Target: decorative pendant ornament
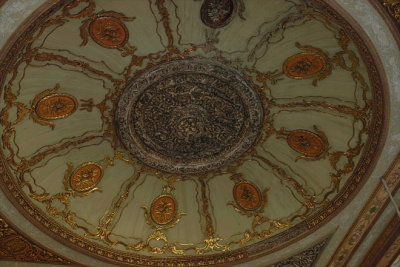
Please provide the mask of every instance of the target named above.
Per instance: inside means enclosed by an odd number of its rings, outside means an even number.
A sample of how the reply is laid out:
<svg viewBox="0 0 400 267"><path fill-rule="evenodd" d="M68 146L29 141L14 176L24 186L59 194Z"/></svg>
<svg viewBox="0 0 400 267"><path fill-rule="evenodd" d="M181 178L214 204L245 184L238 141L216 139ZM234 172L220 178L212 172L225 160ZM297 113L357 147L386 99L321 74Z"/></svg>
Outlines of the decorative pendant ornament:
<svg viewBox="0 0 400 267"><path fill-rule="evenodd" d="M179 222L181 217L187 215L184 213L178 213L178 205L176 200L172 194L172 191L176 189L171 185L165 185L162 190L162 194L154 199L150 207L145 206L141 207L145 210L145 216L147 224L153 228L159 230L171 228L175 226Z"/></svg>
<svg viewBox="0 0 400 267"><path fill-rule="evenodd" d="M253 184L247 181L241 181L243 182L236 183L233 189L233 193L234 199L238 206L242 209L248 211L252 211L256 210L260 208L263 202L262 197L262 195L259 189Z"/></svg>
<svg viewBox="0 0 400 267"><path fill-rule="evenodd" d="M136 19L133 17L128 17L121 13L113 11L103 11L96 14L92 14L94 10L88 10L89 15L87 19L83 20L80 29L80 35L82 39L81 46L85 46L88 42L89 36L90 35L94 42L103 47L111 49L118 48L123 48L127 44L129 37L129 31L124 22L134 21Z"/></svg>
<svg viewBox="0 0 400 267"><path fill-rule="evenodd" d="M51 127L53 130L55 127L54 120L65 118L69 116L75 112L78 107L78 103L75 97L71 95L58 93L57 92L60 88L60 84L56 84L54 88L45 90L34 97L31 103L31 107L29 110L31 119L36 123L42 125Z"/></svg>
<svg viewBox="0 0 400 267"><path fill-rule="evenodd" d="M313 53L300 53L290 57L284 62L283 69L285 74L289 77L295 79L305 79L313 77L317 75L322 72L326 68L326 64L324 60L320 55Z"/></svg>
<svg viewBox="0 0 400 267"><path fill-rule="evenodd" d="M39 100L39 101L36 105L35 112L40 118L48 120L52 120L64 118L72 114L77 108L77 103L76 99L72 96L67 94L51 94L46 96Z"/></svg>
<svg viewBox="0 0 400 267"><path fill-rule="evenodd" d="M287 138L287 142L290 147L297 152L310 157L319 157L322 153L326 151L326 146L324 140L318 135L312 132L304 130L293 130Z"/></svg>
<svg viewBox="0 0 400 267"><path fill-rule="evenodd" d="M151 213L151 217L154 222L160 225L164 225L168 224L175 218L177 210L176 209L176 202L174 198L168 195L161 195L154 200L150 208Z"/></svg>
<svg viewBox="0 0 400 267"><path fill-rule="evenodd" d="M212 28L220 28L226 26L233 19L236 6L235 2L232 0L205 0L201 7L200 13L202 22L206 25Z"/></svg>
<svg viewBox="0 0 400 267"><path fill-rule="evenodd" d="M93 40L98 44L104 47L109 48L113 48L122 47L127 41L129 36L128 31L125 25L119 19L111 17L99 17L90 23L89 32Z"/></svg>
<svg viewBox="0 0 400 267"><path fill-rule="evenodd" d="M92 162L89 162L82 165L75 170L70 177L70 186L74 191L81 192L86 192L92 190L100 181L103 175L103 171L101 166L96 163Z"/></svg>

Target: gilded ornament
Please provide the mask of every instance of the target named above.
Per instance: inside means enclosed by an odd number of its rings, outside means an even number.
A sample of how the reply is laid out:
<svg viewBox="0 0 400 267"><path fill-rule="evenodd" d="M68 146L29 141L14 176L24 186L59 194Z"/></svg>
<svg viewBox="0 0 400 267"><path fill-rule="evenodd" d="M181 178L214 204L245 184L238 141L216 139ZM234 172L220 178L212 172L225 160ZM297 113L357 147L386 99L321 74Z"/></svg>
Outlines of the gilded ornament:
<svg viewBox="0 0 400 267"><path fill-rule="evenodd" d="M116 115L116 122L120 139L127 149L146 164L157 169L172 173L201 173L220 167L239 157L251 147L257 136L260 128L263 114L263 109L256 91L234 70L213 61L201 59L187 59L162 63L144 72L129 84L120 98Z"/></svg>
<svg viewBox="0 0 400 267"><path fill-rule="evenodd" d="M256 210L260 208L263 202L262 200L262 196L260 190L253 184L249 182L245 181L237 183L236 183L233 189L233 193L234 199L239 207L247 211L252 211Z"/></svg>
<svg viewBox="0 0 400 267"><path fill-rule="evenodd" d="M391 16L396 20L399 25L400 23L400 0L379 0L382 1L384 6L386 6Z"/></svg>
<svg viewBox="0 0 400 267"><path fill-rule="evenodd" d="M284 62L283 69L284 73L289 77L295 79L304 79L311 78L319 74L325 70L326 64L323 58L319 54L311 53L300 53L290 57Z"/></svg>
<svg viewBox="0 0 400 267"><path fill-rule="evenodd" d="M176 200L171 193L175 188L171 185L167 185L163 187L163 193L154 199L150 207L145 206L141 207L145 210L145 214L146 222L153 228L159 230L171 228L175 226L179 222L181 217L187 215L184 213L178 213L178 205Z"/></svg>
<svg viewBox="0 0 400 267"><path fill-rule="evenodd" d="M122 47L127 41L129 37L128 31L125 25L119 20L115 18L111 17L98 17L90 23L89 32L93 40L98 44L104 47L109 48L113 48Z"/></svg>
<svg viewBox="0 0 400 267"><path fill-rule="evenodd" d="M113 11L103 11L93 15L94 9L89 7L83 15L89 17L81 22L83 23L80 28L80 35L82 39L81 47L87 44L89 35L98 44L106 48L119 48L124 49L125 44L127 44L129 37L129 32L126 26L123 22L133 21L136 18L128 17L121 13Z"/></svg>
<svg viewBox="0 0 400 267"><path fill-rule="evenodd" d="M161 195L154 200L150 208L151 216L152 220L156 223L161 225L165 225L171 223L169 222L173 221L176 216L177 211L176 207L176 203L175 199L168 195Z"/></svg>
<svg viewBox="0 0 400 267"><path fill-rule="evenodd" d="M234 0L226 0L222 1L218 0L205 0L201 7L200 14L202 22L206 25L212 28L220 28L225 26L230 23L234 16L236 5Z"/></svg>
<svg viewBox="0 0 400 267"><path fill-rule="evenodd" d="M90 162L82 165L75 170L72 174L70 178L70 185L72 189L78 192L84 192L88 191L92 189L98 184L101 179L103 175L103 171L101 166L95 163Z"/></svg>
<svg viewBox="0 0 400 267"><path fill-rule="evenodd" d="M290 147L297 152L307 156L313 157L317 157L321 155L327 148L325 144L323 139L318 135L312 132L305 130L293 130L287 138L287 142Z"/></svg>
<svg viewBox="0 0 400 267"><path fill-rule="evenodd" d="M9 224L4 215L0 213L0 261L12 261L36 263L44 263L54 265L81 266L81 265L53 252L53 251L40 245L20 231L14 226Z"/></svg>
<svg viewBox="0 0 400 267"><path fill-rule="evenodd" d="M67 94L52 94L42 98L36 105L35 111L38 116L43 119L48 120L52 120L64 118L70 116L77 108L77 103L76 99L72 96Z"/></svg>
<svg viewBox="0 0 400 267"><path fill-rule="evenodd" d="M179 30L185 21L180 25L180 13L170 11L179 11L180 4L164 0L159 0L149 3L157 27L156 31L165 50L146 55L138 55L134 53L125 53L131 47L128 42L116 48L122 52L120 56L130 56L122 74L108 67L106 62L100 63L89 54L81 55L78 49L62 51L61 47L50 49L45 48L46 43L37 51L32 42L36 43L53 38L51 26L61 31L64 24L82 21L81 34L83 46L91 34L91 28L100 17L111 18L121 21L127 21L121 18L122 14L110 11L94 14L94 10L99 10L94 0L79 0L58 5L66 9L62 14L55 9L46 13L32 24L28 31L23 33L11 52L7 54L2 69L5 74L7 84L3 84L5 108L1 110L1 121L5 129L2 137L7 163L17 179L4 175L3 180L5 190L10 191L10 195L39 223L57 235L64 242L80 246L83 250L118 264L143 265L151 266L155 264L162 266L185 264L196 266L236 264L238 260L246 261L266 252L284 243L289 243L316 225L311 223L308 229L305 221L298 223L297 217L303 220L315 215L318 224L340 207L344 200L351 196L373 157L370 151L374 151L382 129L381 86L378 74L367 49L360 39L355 38L354 45L340 43L341 49L331 60L316 48L304 47L309 54L318 54L328 66L313 76L314 82L323 79L329 74L331 65L335 63L349 73L354 80L357 90L364 90L357 102L361 107L350 107L345 105L330 103L328 97L314 96L323 100L312 100L300 95L296 101L275 99L272 86L281 78L282 72L265 72L255 77L257 69L249 66L251 75L244 76L245 82L255 89L264 105L259 115L263 125L254 124L253 132L260 136L257 140L257 144L278 132L274 127L280 123L275 123L274 112L287 111L299 112L300 107L307 111L341 114L340 116L354 117L354 122L360 119L364 122L359 141L355 130L354 141L349 144L349 148L336 154L328 154L333 173L331 177L332 181L338 180L345 174L349 174L349 182L341 188L325 187L325 196L316 195L309 191L310 186L298 182L298 173L290 172L281 160L274 158L273 151L259 152L266 148L258 145L256 149L248 149L232 156L233 160L191 172L181 172L168 180L160 177L170 175L143 166L136 158L117 154L115 158L135 167L135 173L126 184L122 184L110 207L97 223L89 226L85 220L85 214L75 213L76 204L70 196L85 196L94 189L80 193L71 189L70 178L74 171L73 166L65 177L66 192L55 192L51 194L38 188L30 179L25 179L38 167L45 167L53 159L67 155L70 151L88 147L94 148L98 143L109 142L115 150L122 150L114 131L114 126L120 122L114 116L122 90L121 85L129 84L129 80L133 77L143 82L140 75L145 74L153 66L164 64L164 61L174 61L176 57L185 58L202 46L197 44L183 45L184 40L179 37ZM24 156L23 150L19 153L18 139L19 129L13 125L19 123L27 112L36 115L35 110L18 103L20 95L24 96L24 87L17 89L18 79L23 76L21 64L30 63L32 58L32 65L39 63L36 67L57 66L63 70L67 69L91 79L102 81L106 93L104 99L96 98L97 104L90 100L81 100L80 109L91 112L93 107L98 108L104 131L93 133L93 129L78 136L70 136L42 147L30 156ZM272 170L278 178L304 206L309 205L307 211L301 210L293 216L289 216L286 220L273 220L262 216L266 201L266 189L261 193L259 209L251 210L252 206L239 205L236 201L231 201L237 212L253 219L251 229L247 229L241 240L237 239L243 235L240 230L236 236L224 236L224 244L218 236L219 228L214 220L214 200L211 196L214 192L207 182L217 177L216 173L224 173L228 175L239 170L232 165L242 166L242 162L250 162L255 163L267 171ZM114 226L119 223L119 219L134 194L133 191L144 183L137 183L139 177L145 178L148 172L167 182L180 184L181 181L194 179L203 181L196 189L196 201L199 206L196 210L200 217L201 228L205 239L202 243L170 243L166 240L169 233L168 228L172 228L178 222L179 214L176 214L178 202L170 194L162 193L169 196L163 200L172 198L175 202L175 218L166 224L160 225L156 223L151 212L153 204L146 211L146 221L156 232L147 237L143 235L133 236L131 240L118 235L114 230ZM232 115L226 108L220 108L220 104L235 99L232 95L244 91L240 87L232 92L217 94L207 94L204 89L198 94L190 90L194 88L186 86L179 87L172 83L170 87L152 89L138 96L136 104L143 106L133 112L145 114L144 120L153 114L157 107L156 101L164 99L158 93L164 89L172 90L164 95L173 96L167 102L179 107L168 109L173 114L170 125L174 126L170 136L165 135L165 130L169 130L162 118L152 117L154 124L142 126L161 130L146 140L157 141L156 145L163 144L162 137L174 136L165 142L167 148L175 145L174 138L179 138L183 142L173 151L164 148L164 151L179 157L179 149L183 143L204 133L204 122L211 118L217 120L205 125L215 126L229 118L238 119L239 125L248 119L246 112L241 113L234 109ZM311 20L316 18L330 30L335 38L342 38L341 31L346 31L351 36L358 36L344 20L335 25L336 12L334 16L325 17L324 10L314 10L311 2L306 11L303 5L293 5L292 12L265 32L260 25L260 30L254 38L246 40L249 48L258 37L261 42L254 47L254 61L261 59L263 49L267 47L270 53L271 43L279 44L279 37L286 38L286 29L302 26L301 20L305 15ZM212 83L219 80L233 88L241 84L237 79L233 86L229 79L214 77L224 72L216 68L210 70L202 76L184 73L186 81L197 82L196 78L211 77L202 87L221 87ZM214 34L211 41L207 40L207 48L214 52L205 56L216 56L213 60L228 62L226 56L233 57L241 51L224 52L218 49L218 31L207 29ZM223 149L243 139L228 140L219 136L221 130L214 126L217 141L212 149ZM242 247L257 238L262 239L275 234L274 230L289 227L294 226L280 233L280 238L259 241L239 250L236 245ZM169 252L186 257L158 257L155 262L153 257L147 257L145 250L155 253L163 254ZM192 96L205 99L201 105L178 106ZM225 250L233 250L222 254L216 253L205 254L200 261L190 256L193 252L206 253ZM228 121L226 132L233 136L238 128L235 120ZM231 63L237 73L243 72L244 62L239 59ZM248 106L254 107L253 102L232 101L233 106L242 109ZM368 69L370 80L364 78L364 69L358 73L359 63L363 60ZM193 158L201 157L210 151L194 149ZM46 210L31 205L32 198L45 204ZM332 203L339 203L327 209L325 199L327 195L331 195ZM219 2L236 3L238 15L240 13L240 0ZM59 221L54 221L51 217L60 218L69 225L61 226ZM252 138L244 140L246 148L252 147ZM156 131L144 131L143 140ZM219 114L219 116L204 116L204 109L211 114ZM27 196L20 192L24 189L30 190L31 194ZM242 192L241 196L246 199L250 199L248 192ZM161 206L162 210L173 210L170 205ZM199 69L208 68L207 64L198 64ZM239 177L233 182L238 183L247 177ZM169 76L168 68L175 65L169 65L164 70ZM364 151L360 149L365 145L371 145ZM357 51L352 56L351 51L355 46ZM17 111L17 119L10 113ZM153 167L164 171L156 165L147 164ZM265 111L265 120L262 120L262 111ZM360 170L352 176L351 170ZM286 222L296 219L293 225ZM167 81L179 80L177 76ZM218 168L229 162L226 168ZM282 136L286 139L290 132ZM339 164L347 160L349 164ZM96 241L101 241L103 245L98 245ZM177 69L183 65L175 64ZM337 190L339 197L333 194ZM246 94L253 94L250 89ZM313 132L323 139L318 132ZM107 167L99 161L100 166ZM108 166L114 165L111 160ZM26 81L22 78L22 86ZM14 86L8 88L7 83ZM138 255L131 251L139 251ZM264 131L258 131L262 126ZM352 66L345 66L350 62ZM373 91L369 89L371 83ZM41 120L48 123L52 121ZM209 3L218 1L206 1ZM237 127L229 129L233 125ZM207 145L207 142L199 143ZM176 92L181 95L177 97Z"/></svg>

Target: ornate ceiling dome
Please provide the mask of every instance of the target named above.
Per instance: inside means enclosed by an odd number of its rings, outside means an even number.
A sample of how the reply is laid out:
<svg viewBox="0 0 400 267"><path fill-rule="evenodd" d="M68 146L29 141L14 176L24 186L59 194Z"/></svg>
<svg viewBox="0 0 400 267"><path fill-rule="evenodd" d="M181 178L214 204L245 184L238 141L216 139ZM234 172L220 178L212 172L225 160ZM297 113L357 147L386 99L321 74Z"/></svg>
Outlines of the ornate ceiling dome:
<svg viewBox="0 0 400 267"><path fill-rule="evenodd" d="M277 0L264 1L218 0L133 1L129 0L76 0L50 2L29 26L17 32L1 62L0 84L2 89L0 108L2 171L5 176L1 182L12 200L27 218L63 243L90 255L117 264L152 266L193 266L232 264L250 260L297 241L317 229L342 209L364 182L380 150L386 115L384 111L384 88L373 49L356 27L323 1Z"/></svg>

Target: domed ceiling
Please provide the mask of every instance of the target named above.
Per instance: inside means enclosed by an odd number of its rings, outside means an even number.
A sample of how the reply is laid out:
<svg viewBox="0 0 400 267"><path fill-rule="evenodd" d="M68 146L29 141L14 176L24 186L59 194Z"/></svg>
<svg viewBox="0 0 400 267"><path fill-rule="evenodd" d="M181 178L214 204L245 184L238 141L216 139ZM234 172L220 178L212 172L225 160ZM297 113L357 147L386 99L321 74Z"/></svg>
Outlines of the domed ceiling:
<svg viewBox="0 0 400 267"><path fill-rule="evenodd" d="M3 59L0 80L3 91L0 112L3 183L18 207L31 221L62 242L91 255L118 264L149 265L168 262L177 266L198 266L206 264L224 264L250 260L292 243L314 231L340 210L355 194L365 180L377 155L384 130L384 88L373 53L353 26L323 1L241 0L159 0L155 1L103 0L75 0L52 3L25 29L17 33L15 41Z"/></svg>

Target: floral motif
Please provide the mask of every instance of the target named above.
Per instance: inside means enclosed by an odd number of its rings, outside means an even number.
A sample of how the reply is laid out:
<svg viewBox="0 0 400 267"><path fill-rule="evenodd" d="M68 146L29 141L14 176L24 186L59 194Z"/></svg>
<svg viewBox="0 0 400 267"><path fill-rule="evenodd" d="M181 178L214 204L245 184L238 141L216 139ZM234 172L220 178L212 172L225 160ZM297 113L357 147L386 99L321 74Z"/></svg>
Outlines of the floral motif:
<svg viewBox="0 0 400 267"><path fill-rule="evenodd" d="M219 1L221 0L206 0L203 4L201 8L201 18L204 24L212 28L218 28L222 27L226 25L231 21L233 17L233 13L235 9L235 3L231 0Z"/></svg>
<svg viewBox="0 0 400 267"><path fill-rule="evenodd" d="M241 182L237 184L236 184L233 191L234 197L235 200L239 207L245 210L253 211L261 207L262 201L262 197L260 192L258 188L254 185L248 182Z"/></svg>
<svg viewBox="0 0 400 267"><path fill-rule="evenodd" d="M159 197L152 203L150 210L151 210L151 216L154 221L155 222L162 225L170 223L175 217L176 213L176 205L175 201L171 196L163 195Z"/></svg>
<svg viewBox="0 0 400 267"><path fill-rule="evenodd" d="M298 152L307 156L318 156L322 154L326 150L326 146L322 138L316 134L305 130L296 130L291 132L287 139L289 146L294 150Z"/></svg>
<svg viewBox="0 0 400 267"><path fill-rule="evenodd" d="M100 166L94 163L88 163L79 167L71 176L70 180L70 184L72 189L79 192L83 192L88 191L92 189L97 185L101 178L103 174L102 169Z"/></svg>
<svg viewBox="0 0 400 267"><path fill-rule="evenodd" d="M284 64L284 71L287 76L291 78L298 79L304 79L313 77L321 72L325 69L325 63L323 59L320 55L311 53L301 53L293 56L287 59Z"/></svg>
<svg viewBox="0 0 400 267"><path fill-rule="evenodd" d="M128 31L126 27L122 22L117 19L110 17L100 17L91 22L89 29L90 34L93 40L100 45L109 48L113 48L123 46L127 42L128 36Z"/></svg>
<svg viewBox="0 0 400 267"><path fill-rule="evenodd" d="M43 119L52 120L57 119L64 118L70 115L75 111L77 107L77 103L75 99L71 96L66 94L52 94L41 99L36 106L36 114Z"/></svg>

